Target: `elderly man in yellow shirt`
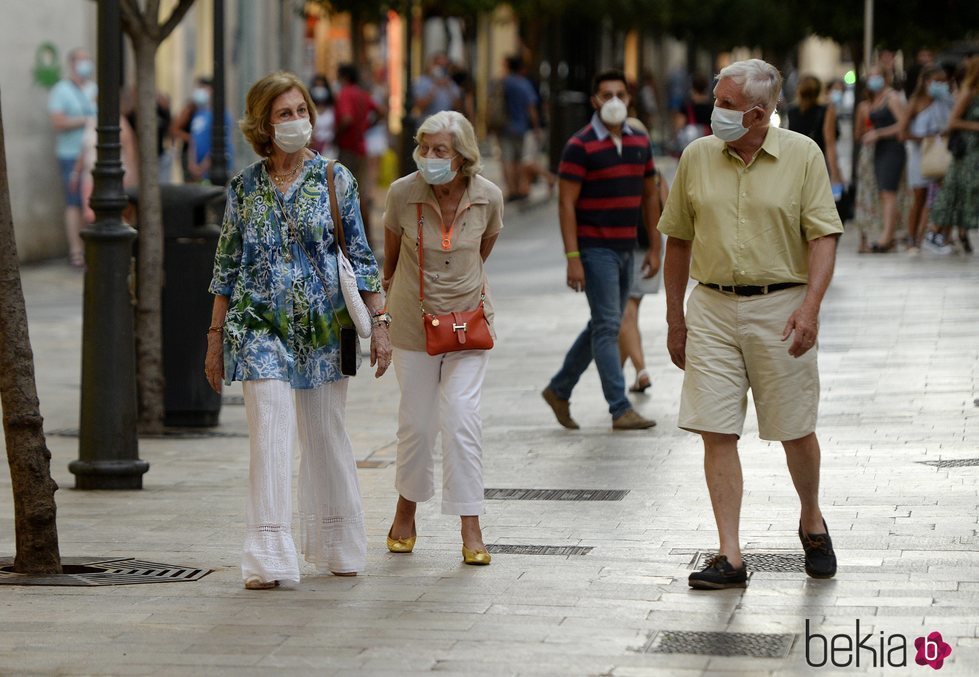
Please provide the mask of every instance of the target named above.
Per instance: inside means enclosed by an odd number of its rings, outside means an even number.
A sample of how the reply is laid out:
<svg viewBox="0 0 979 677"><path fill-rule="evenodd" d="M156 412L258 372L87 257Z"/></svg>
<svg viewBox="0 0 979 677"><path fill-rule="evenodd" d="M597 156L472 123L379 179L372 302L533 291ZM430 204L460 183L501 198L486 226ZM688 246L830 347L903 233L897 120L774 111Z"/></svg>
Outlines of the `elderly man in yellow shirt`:
<svg viewBox="0 0 979 677"><path fill-rule="evenodd" d="M768 125L780 94L782 79L776 68L756 58L728 65L718 75L712 124L714 135L695 140L684 152L658 229L668 237L664 264L669 352L675 365L685 370L678 425L702 436L705 450L705 474L720 539L718 555L688 578L691 588L716 589L747 586L747 573L740 551L739 527L743 482L737 444L742 431L749 387L755 403L760 438L781 442L802 509L798 532L805 552L806 571L811 577L830 578L836 573L836 557L818 501L820 450L815 433L819 395L816 344L820 306L833 274L837 238L842 231L822 153L810 138ZM684 298L690 276L700 283L692 289L684 313Z"/></svg>

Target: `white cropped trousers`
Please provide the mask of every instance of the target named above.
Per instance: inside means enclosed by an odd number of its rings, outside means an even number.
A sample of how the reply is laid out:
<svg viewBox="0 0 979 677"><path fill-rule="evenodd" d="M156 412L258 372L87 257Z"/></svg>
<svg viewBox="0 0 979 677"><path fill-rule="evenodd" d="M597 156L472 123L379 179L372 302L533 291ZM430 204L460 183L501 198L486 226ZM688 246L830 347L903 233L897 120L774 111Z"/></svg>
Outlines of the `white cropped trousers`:
<svg viewBox="0 0 979 677"><path fill-rule="evenodd" d="M250 442L249 489L246 502L246 530L242 561L243 580L255 575L266 581L299 582L300 574L296 545L292 536L292 465L294 449L298 438L301 454L298 488L301 533L300 550L320 573L362 571L366 563L366 534L361 496L351 441L345 430L346 378L314 389L292 389L288 382L276 380L244 381L243 387Z"/></svg>
<svg viewBox="0 0 979 677"><path fill-rule="evenodd" d="M463 516L483 514L482 425L479 410L489 351L460 351L433 356L421 351L411 351L394 348L393 361L401 392L399 415L396 479L395 486L401 496L413 502L424 502L434 497L434 448L436 436L441 432L442 452L442 513Z"/></svg>

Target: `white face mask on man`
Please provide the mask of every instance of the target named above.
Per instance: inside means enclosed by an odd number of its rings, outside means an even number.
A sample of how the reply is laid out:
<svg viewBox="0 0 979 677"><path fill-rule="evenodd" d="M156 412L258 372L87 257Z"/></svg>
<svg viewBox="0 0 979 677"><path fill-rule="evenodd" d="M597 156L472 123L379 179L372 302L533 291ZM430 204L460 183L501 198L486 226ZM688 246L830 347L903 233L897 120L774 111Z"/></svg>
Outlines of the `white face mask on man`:
<svg viewBox="0 0 979 677"><path fill-rule="evenodd" d="M312 133L312 125L307 117L273 125L273 140L276 145L287 154L295 153L305 147L310 141Z"/></svg>
<svg viewBox="0 0 979 677"><path fill-rule="evenodd" d="M714 135L723 141L728 142L732 142L736 141L745 135L750 130L743 126L743 118L745 114L760 106L753 106L745 111L741 111L726 109L714 106L711 116L711 127Z"/></svg>
<svg viewBox="0 0 979 677"><path fill-rule="evenodd" d="M621 125L625 120L627 116L627 107L623 100L614 96L602 104L599 113L600 117L603 122L609 125L616 126Z"/></svg>

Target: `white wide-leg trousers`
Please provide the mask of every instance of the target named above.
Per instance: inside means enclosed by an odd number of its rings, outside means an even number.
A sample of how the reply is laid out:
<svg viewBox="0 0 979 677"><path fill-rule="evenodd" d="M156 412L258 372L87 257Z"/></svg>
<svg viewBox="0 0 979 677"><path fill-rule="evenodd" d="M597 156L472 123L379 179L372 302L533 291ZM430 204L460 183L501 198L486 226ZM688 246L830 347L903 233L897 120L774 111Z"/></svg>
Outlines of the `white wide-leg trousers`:
<svg viewBox="0 0 979 677"><path fill-rule="evenodd" d="M366 534L361 496L351 441L345 430L346 378L314 389L292 389L288 382L276 380L244 381L243 387L250 442L249 488L246 504L246 530L242 561L243 580L255 575L266 581L299 582L300 570L295 542L292 537L292 461L297 436L301 453L299 472L299 498L302 553L321 573L362 571L366 563Z"/></svg>
<svg viewBox="0 0 979 677"><path fill-rule="evenodd" d="M434 497L434 447L436 435L441 432L443 477L442 510L444 514L467 516L483 514L482 431L479 409L489 351L459 351L433 357L422 351L411 351L394 348L393 361L401 391L399 417L396 480L395 485L400 495L411 501L424 502Z"/></svg>

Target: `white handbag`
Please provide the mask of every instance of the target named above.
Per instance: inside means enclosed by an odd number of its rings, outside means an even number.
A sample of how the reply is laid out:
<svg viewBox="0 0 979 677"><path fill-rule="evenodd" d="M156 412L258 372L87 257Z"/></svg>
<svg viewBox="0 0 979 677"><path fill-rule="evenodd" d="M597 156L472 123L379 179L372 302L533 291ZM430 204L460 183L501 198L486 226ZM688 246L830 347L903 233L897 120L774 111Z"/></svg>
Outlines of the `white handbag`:
<svg viewBox="0 0 979 677"><path fill-rule="evenodd" d="M327 176L329 195L334 227L334 235L338 243L337 254L339 283L346 307L359 336L363 338L371 337L372 330L372 323L370 314L360 294L352 265L349 260L334 182L334 160L328 162Z"/></svg>

